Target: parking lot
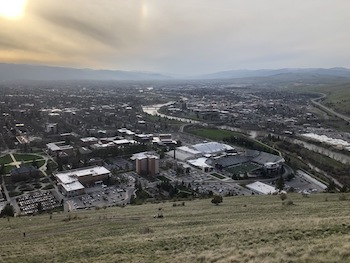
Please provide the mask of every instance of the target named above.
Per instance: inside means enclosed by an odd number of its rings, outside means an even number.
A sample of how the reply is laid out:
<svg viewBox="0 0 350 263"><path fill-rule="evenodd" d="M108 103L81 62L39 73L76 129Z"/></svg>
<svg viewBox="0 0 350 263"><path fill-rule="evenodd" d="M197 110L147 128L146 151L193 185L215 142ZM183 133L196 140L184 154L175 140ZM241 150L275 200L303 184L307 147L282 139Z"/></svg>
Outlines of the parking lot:
<svg viewBox="0 0 350 263"><path fill-rule="evenodd" d="M181 176L177 176L175 171L171 169L161 172L161 175L167 178L173 182L181 183L182 181L187 184L190 183L193 190L206 194L211 191L215 194L226 195L230 194L231 195L251 195L253 192L245 188L236 183L232 182L226 182L219 179L215 177L208 173L206 173L194 168L192 168L189 174Z"/></svg>
<svg viewBox="0 0 350 263"><path fill-rule="evenodd" d="M94 207L101 207L99 208L106 207L116 205L122 205L127 203L130 196L130 189L119 188L115 186L96 186L91 188L86 189L86 194L76 197L67 199L67 202L70 210L82 209Z"/></svg>
<svg viewBox="0 0 350 263"><path fill-rule="evenodd" d="M294 178L290 181L285 183L286 188L287 188L293 187L297 193L298 192L307 191L312 193L321 192L325 190L327 186L323 184L304 172L298 170Z"/></svg>
<svg viewBox="0 0 350 263"><path fill-rule="evenodd" d="M47 211L52 210L61 206L60 202L56 199L54 195L49 191L37 191L27 194L23 195L17 198L16 200L20 209L21 213L21 214L25 215L34 214L38 212L38 204L41 203L41 207L42 211Z"/></svg>

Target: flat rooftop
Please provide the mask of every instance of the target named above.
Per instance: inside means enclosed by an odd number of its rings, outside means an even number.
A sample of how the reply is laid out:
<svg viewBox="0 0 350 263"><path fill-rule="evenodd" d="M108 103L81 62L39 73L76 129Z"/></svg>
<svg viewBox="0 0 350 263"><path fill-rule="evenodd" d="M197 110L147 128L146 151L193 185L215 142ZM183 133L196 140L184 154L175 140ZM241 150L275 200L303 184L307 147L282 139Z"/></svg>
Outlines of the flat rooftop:
<svg viewBox="0 0 350 263"><path fill-rule="evenodd" d="M106 174L109 174L110 172L109 170L102 166L94 166L96 167L91 167L79 169L77 169L61 172L56 174L55 176L58 177L64 176L65 177L81 177L90 175L95 176Z"/></svg>
<svg viewBox="0 0 350 263"><path fill-rule="evenodd" d="M276 192L277 192L275 188L275 187L272 186L258 181L255 182L247 185L245 186L249 189L265 195L272 194Z"/></svg>

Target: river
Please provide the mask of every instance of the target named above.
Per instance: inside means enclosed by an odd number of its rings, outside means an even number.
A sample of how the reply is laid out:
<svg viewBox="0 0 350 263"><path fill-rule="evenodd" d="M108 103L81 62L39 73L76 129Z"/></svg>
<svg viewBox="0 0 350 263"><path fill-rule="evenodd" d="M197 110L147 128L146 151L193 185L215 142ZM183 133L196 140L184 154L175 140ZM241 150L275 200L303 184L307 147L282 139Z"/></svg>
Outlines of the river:
<svg viewBox="0 0 350 263"><path fill-rule="evenodd" d="M173 120L176 120L189 123L193 123L197 124L202 123L202 122L190 119L178 117L167 115L160 113L159 114L159 109L164 106L168 106L175 103L176 102L167 102L169 103L161 104L146 106L142 106L142 110L146 113L152 115L158 116L166 118Z"/></svg>
<svg viewBox="0 0 350 263"><path fill-rule="evenodd" d="M297 139L285 137L283 137L283 140L290 142L290 143L302 145L303 147L307 149L326 156L331 158L344 164L349 165L350 163L350 156L340 153L332 151L323 147L319 146Z"/></svg>

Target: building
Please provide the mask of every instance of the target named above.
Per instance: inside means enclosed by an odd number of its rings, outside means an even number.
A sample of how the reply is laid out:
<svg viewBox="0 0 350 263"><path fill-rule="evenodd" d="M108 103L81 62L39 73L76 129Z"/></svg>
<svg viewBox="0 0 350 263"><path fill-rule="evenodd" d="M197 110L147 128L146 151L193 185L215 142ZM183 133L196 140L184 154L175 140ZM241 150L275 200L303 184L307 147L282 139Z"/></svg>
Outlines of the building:
<svg viewBox="0 0 350 263"><path fill-rule="evenodd" d="M246 185L247 188L255 192L255 193L268 195L271 194L277 193L277 190L273 186L257 181L250 184Z"/></svg>
<svg viewBox="0 0 350 263"><path fill-rule="evenodd" d="M66 142L64 141L58 141L60 142L55 142L46 144L47 149L49 154L54 156L60 154L64 153L65 155L69 155L73 154L74 150L74 148L70 145L66 144Z"/></svg>
<svg viewBox="0 0 350 263"><path fill-rule="evenodd" d="M45 131L50 134L57 134L58 130L58 124L56 123L46 123L45 127Z"/></svg>
<svg viewBox="0 0 350 263"><path fill-rule="evenodd" d="M83 147L84 146L89 146L93 144L95 144L99 142L99 141L100 140L95 137L83 137L85 138L81 138L80 141Z"/></svg>
<svg viewBox="0 0 350 263"><path fill-rule="evenodd" d="M58 186L61 192L66 196L70 197L80 195L85 193L85 187L92 186L96 184L102 183L102 181L108 178L111 174L109 170L102 166L93 166L95 167L90 167L77 169L56 173L55 176L56 177Z"/></svg>
<svg viewBox="0 0 350 263"><path fill-rule="evenodd" d="M153 137L152 142L153 144L164 145L176 145L177 143L177 141L172 139L172 135L170 134L160 134L157 136Z"/></svg>
<svg viewBox="0 0 350 263"><path fill-rule="evenodd" d="M28 165L30 166L20 166L22 167L12 169L10 173L11 179L14 182L24 181L31 178L36 178L40 176L40 171L36 168L34 166Z"/></svg>
<svg viewBox="0 0 350 263"><path fill-rule="evenodd" d="M159 173L159 156L155 154L146 152L135 154L130 159L135 160L136 170L137 174L142 175L148 175L153 176Z"/></svg>

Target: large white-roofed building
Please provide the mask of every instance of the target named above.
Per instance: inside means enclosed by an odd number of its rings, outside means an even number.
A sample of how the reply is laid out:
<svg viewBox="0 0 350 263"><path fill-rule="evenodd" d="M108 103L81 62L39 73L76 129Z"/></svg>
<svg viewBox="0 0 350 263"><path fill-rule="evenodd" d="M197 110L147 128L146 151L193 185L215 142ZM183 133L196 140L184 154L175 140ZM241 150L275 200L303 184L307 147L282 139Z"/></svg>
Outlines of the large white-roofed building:
<svg viewBox="0 0 350 263"><path fill-rule="evenodd" d="M259 194L266 194L264 195L273 194L277 192L277 190L273 186L257 181L256 182L246 185L247 188L254 191L255 192Z"/></svg>
<svg viewBox="0 0 350 263"><path fill-rule="evenodd" d="M234 150L234 148L229 145L216 142L205 142L207 143L202 143L193 145L192 147L203 154L215 154L222 153L222 152Z"/></svg>
<svg viewBox="0 0 350 263"><path fill-rule="evenodd" d="M85 193L85 187L87 187L103 181L103 180L107 179L110 174L109 170L102 166L93 166L95 167L90 167L77 169L56 173L55 176L57 180L59 188L64 195L69 197L74 196L80 195Z"/></svg>

